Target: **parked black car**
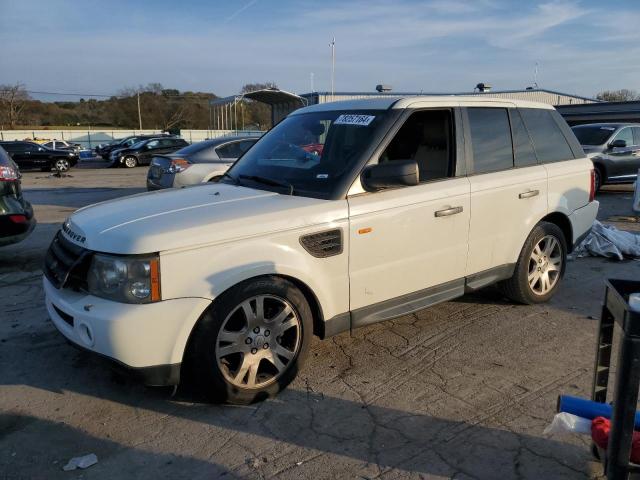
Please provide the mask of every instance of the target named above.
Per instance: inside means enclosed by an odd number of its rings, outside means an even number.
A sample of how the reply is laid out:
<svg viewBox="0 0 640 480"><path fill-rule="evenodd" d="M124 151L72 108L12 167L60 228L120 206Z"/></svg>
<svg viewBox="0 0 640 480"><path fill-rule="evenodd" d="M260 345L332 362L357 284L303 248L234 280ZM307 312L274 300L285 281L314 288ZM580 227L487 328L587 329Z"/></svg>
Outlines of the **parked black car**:
<svg viewBox="0 0 640 480"><path fill-rule="evenodd" d="M9 155L19 168L24 169L38 168L44 171L49 171L53 169L64 172L77 164L79 158L77 152L66 150L53 150L35 143L23 141L1 141L0 145Z"/></svg>
<svg viewBox="0 0 640 480"><path fill-rule="evenodd" d="M168 137L172 135L166 134L146 134L144 135L137 135L125 137L121 139L117 139L105 144L98 145L95 149L97 155L102 157L105 160L109 160L112 151L118 149L128 148L142 140L161 137L161 136Z"/></svg>
<svg viewBox="0 0 640 480"><path fill-rule="evenodd" d="M149 165L154 155L171 153L184 147L190 144L183 139L175 137L163 137L165 136L143 140L137 143L128 148L117 149L112 151L109 158L114 166L124 166L130 168L140 165Z"/></svg>
<svg viewBox="0 0 640 480"><path fill-rule="evenodd" d="M574 126L572 129L587 156L593 161L595 169L596 190L605 184L631 183L635 181L640 167L640 124L618 123L599 123Z"/></svg>
<svg viewBox="0 0 640 480"><path fill-rule="evenodd" d="M36 223L31 204L24 199L22 194L19 169L2 147L0 147L0 246L3 246L19 242L28 236L34 228Z"/></svg>

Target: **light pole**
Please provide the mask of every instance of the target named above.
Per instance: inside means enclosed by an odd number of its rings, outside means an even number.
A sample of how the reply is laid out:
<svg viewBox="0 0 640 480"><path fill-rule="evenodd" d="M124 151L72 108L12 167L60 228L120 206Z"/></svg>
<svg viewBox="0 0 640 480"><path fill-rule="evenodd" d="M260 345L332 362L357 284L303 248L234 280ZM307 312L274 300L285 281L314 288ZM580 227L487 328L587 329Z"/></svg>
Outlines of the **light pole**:
<svg viewBox="0 0 640 480"><path fill-rule="evenodd" d="M332 102L334 98L335 88L335 37L333 37L331 44L330 42L331 50L331 63L332 61L331 68L331 90Z"/></svg>
<svg viewBox="0 0 640 480"><path fill-rule="evenodd" d="M140 105L140 94L141 93L137 92L137 103L139 122L139 129L142 130L141 110Z"/></svg>

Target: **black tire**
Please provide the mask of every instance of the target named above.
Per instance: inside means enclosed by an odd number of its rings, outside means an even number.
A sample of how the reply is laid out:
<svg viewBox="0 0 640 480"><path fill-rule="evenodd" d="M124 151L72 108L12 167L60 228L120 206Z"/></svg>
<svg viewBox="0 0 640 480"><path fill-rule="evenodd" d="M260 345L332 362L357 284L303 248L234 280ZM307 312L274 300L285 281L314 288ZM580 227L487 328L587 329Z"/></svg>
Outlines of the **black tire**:
<svg viewBox="0 0 640 480"><path fill-rule="evenodd" d="M541 222L537 224L529 235L522 249L515 267L513 275L511 278L500 283L500 286L507 297L517 302L525 304L530 304L543 303L549 300L556 292L563 276L566 268L567 245L565 237L562 231L557 225L547 222ZM553 285L549 290L542 294L536 293L529 283L528 279L531 268L535 265L531 257L535 247L545 238L551 236L557 240L561 254L559 271L556 279ZM540 268L546 268L546 263Z"/></svg>
<svg viewBox="0 0 640 480"><path fill-rule="evenodd" d="M226 402L236 404L248 404L274 396L288 385L294 379L301 368L308 353L313 330L312 312L306 299L300 290L290 282L280 277L265 276L243 282L232 288L216 299L214 303L202 316L191 335L187 356L187 365L190 383L196 388L203 391L209 399L217 403ZM253 388L243 388L226 379L218 360L216 350L220 341L219 334L228 318L232 318L239 307L245 301L263 295L285 300L292 308L299 320L299 338L294 356L286 363L279 376L275 376L264 385ZM244 356L256 352L252 351L234 355L241 355L239 363L244 366ZM232 372L231 377L242 369L241 365L236 372ZM238 341L231 345L239 345L244 342ZM265 301L265 318L267 313ZM246 348L250 348L253 344L249 344ZM276 339L272 338L275 345Z"/></svg>
<svg viewBox="0 0 640 480"><path fill-rule="evenodd" d="M138 159L134 156L127 156L123 159L122 164L123 166L129 168L134 168L138 166Z"/></svg>
<svg viewBox="0 0 640 480"><path fill-rule="evenodd" d="M604 173L602 167L598 166L595 166L594 170L595 182L595 192L599 191L603 184L604 177Z"/></svg>

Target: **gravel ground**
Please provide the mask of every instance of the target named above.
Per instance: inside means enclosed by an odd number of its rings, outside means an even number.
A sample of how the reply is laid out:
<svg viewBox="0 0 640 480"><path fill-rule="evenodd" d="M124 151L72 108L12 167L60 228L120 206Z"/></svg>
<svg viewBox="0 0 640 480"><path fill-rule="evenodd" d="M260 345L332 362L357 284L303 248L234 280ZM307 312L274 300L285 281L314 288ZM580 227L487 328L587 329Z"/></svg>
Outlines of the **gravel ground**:
<svg viewBox="0 0 640 480"><path fill-rule="evenodd" d="M570 261L562 287L551 303L538 306L514 305L490 289L407 316L340 335L324 342L314 341L309 360L296 381L277 398L249 407L218 406L202 403L192 391L146 388L114 373L100 360L69 346L49 321L43 303L40 266L48 243L61 223L73 210L88 204L143 191L146 169L126 170L76 168L68 178L50 178L43 173L27 172L22 179L26 197L33 203L39 225L24 243L0 249L0 479L110 478L310 478L408 478L507 479L599 478L601 467L590 455L588 438L543 436L541 431L553 416L558 393L589 396L597 322L605 277L640 278L640 262L586 258ZM601 192L601 218L630 215L632 190L627 187ZM63 472L61 468L71 457L95 452L100 462L84 471ZM617 222L618 228L637 229L637 224Z"/></svg>

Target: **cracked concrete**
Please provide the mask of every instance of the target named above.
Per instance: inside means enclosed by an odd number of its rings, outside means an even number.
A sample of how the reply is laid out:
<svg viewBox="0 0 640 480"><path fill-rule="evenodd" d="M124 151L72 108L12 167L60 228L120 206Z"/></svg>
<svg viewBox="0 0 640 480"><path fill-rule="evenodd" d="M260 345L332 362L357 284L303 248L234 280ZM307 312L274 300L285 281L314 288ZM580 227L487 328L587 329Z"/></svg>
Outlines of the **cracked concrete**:
<svg viewBox="0 0 640 480"><path fill-rule="evenodd" d="M591 257L572 261L558 296L548 305L516 306L491 289L406 316L313 344L309 358L297 380L275 399L248 407L207 405L191 391L146 388L112 372L103 362L68 345L47 320L40 281L40 267L46 246L65 217L74 209L93 202L143 190L145 169L135 171L74 169L70 178L48 179L27 171L24 177L25 196L33 201L39 224L33 235L21 244L0 249L0 476L10 478L77 478L77 473L62 472L61 467L70 457L96 452L100 463L81 473L84 479L120 478L379 479L560 479L599 478L602 468L590 455L588 438L543 437L541 432L554 413L557 394L589 395L596 328L605 277L639 278L640 262L616 263ZM603 217L628 214L630 192L602 192Z"/></svg>

